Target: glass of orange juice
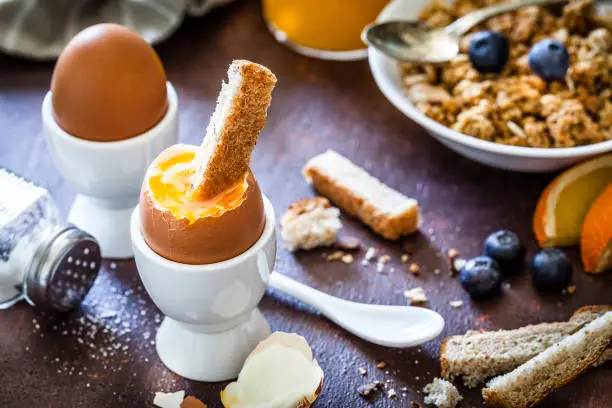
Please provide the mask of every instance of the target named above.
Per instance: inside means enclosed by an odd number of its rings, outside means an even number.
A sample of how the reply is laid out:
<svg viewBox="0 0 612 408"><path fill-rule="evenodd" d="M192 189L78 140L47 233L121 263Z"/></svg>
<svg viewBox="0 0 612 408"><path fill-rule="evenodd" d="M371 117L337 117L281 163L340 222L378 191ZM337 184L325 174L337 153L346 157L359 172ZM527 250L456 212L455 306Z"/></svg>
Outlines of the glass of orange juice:
<svg viewBox="0 0 612 408"><path fill-rule="evenodd" d="M279 42L286 44L298 52L308 56L325 59L342 60L351 60L365 58L367 51L365 44L361 40L361 33L365 26L374 21L383 8L391 0L263 0L263 9L264 17L271 31Z"/></svg>

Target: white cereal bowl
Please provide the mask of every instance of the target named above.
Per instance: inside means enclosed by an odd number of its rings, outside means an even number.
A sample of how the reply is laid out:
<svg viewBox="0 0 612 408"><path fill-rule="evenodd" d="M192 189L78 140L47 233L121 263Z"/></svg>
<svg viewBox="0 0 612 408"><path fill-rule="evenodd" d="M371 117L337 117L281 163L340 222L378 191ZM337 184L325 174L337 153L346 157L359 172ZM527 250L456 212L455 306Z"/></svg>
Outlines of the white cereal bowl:
<svg viewBox="0 0 612 408"><path fill-rule="evenodd" d="M100 244L103 258L129 258L133 256L129 229L130 217L134 208L138 202L142 183L149 165L161 151L177 142L178 138L178 96L169 81L167 85L168 105L167 112L157 125L144 133L128 139L110 142L89 141L75 137L63 130L55 120L52 110L51 91L46 94L42 106L42 118L44 131L52 158L58 170L78 194L70 210L68 221L93 235Z"/></svg>
<svg viewBox="0 0 612 408"><path fill-rule="evenodd" d="M401 83L401 75L397 62L371 47L368 51L369 64L374 78L379 88L391 103L403 113L423 127L426 131L444 145L465 157L480 163L493 167L508 170L524 172L548 172L555 171L597 155L612 151L612 141L608 141L586 146L553 149L512 146L486 141L457 132L431 119L419 111L406 96ZM417 21L420 10L431 0L394 0L384 8L377 21L406 20Z"/></svg>
<svg viewBox="0 0 612 408"><path fill-rule="evenodd" d="M144 286L154 302L165 315L156 337L156 349L161 360L170 370L186 378L199 381L214 382L236 378L248 355L258 343L270 334L270 327L257 307L264 294L275 263L276 249L275 216L271 202L264 196L266 223L262 235L252 247L234 258L221 262L203 265L190 265L173 262L155 253L146 243L142 234L139 207L135 208L131 221L131 236L137 268Z"/></svg>

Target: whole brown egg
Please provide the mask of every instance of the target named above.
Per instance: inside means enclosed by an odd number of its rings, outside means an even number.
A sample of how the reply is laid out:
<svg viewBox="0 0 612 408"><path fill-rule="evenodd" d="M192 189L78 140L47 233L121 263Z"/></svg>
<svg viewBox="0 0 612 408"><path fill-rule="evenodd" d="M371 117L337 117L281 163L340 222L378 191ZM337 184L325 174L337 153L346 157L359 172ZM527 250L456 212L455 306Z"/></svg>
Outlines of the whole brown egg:
<svg viewBox="0 0 612 408"><path fill-rule="evenodd" d="M163 117L167 109L166 75L160 59L154 49L139 35L124 27L116 24L98 24L85 29L76 35L68 44L61 54L54 69L51 84L53 113L56 121L67 133L86 140L107 142L121 140L140 135L155 126Z"/></svg>

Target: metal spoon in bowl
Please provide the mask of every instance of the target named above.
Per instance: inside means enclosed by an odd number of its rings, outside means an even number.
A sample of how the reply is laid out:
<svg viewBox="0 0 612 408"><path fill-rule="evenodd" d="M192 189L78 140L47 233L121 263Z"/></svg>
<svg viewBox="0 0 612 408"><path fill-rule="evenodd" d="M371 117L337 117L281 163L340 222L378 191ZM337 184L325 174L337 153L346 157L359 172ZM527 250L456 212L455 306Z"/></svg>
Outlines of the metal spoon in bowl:
<svg viewBox="0 0 612 408"><path fill-rule="evenodd" d="M544 5L567 2L569 0L515 0L477 10L466 15L444 28L433 28L421 22L393 21L378 23L367 26L362 33L362 38L365 43L379 50L388 56L401 61L423 63L440 63L450 61L459 54L459 38L471 29L489 18L527 6Z"/></svg>

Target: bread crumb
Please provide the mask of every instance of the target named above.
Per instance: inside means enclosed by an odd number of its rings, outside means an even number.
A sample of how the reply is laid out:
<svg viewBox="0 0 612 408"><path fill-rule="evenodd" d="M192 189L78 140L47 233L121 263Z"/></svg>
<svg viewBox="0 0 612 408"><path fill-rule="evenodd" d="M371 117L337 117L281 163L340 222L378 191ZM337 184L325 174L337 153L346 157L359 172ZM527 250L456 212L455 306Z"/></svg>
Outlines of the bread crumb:
<svg viewBox="0 0 612 408"><path fill-rule="evenodd" d="M368 397L374 393L372 392L374 392L384 387L384 383L380 381L375 381L375 382L362 385L357 390L362 397Z"/></svg>
<svg viewBox="0 0 612 408"><path fill-rule="evenodd" d="M452 248L447 251L448 258L454 258L458 256L459 256L459 252L456 248Z"/></svg>
<svg viewBox="0 0 612 408"><path fill-rule="evenodd" d="M418 275L420 272L420 268L418 264L414 263L412 263L409 268L410 272L415 275Z"/></svg>
<svg viewBox="0 0 612 408"><path fill-rule="evenodd" d="M371 261L375 259L376 255L376 248L372 247L370 247L366 252L363 260L362 261L362 265L366 265L370 263Z"/></svg>
<svg viewBox="0 0 612 408"><path fill-rule="evenodd" d="M336 261L340 260L344 257L345 253L342 251L335 251L327 256L327 261Z"/></svg>
<svg viewBox="0 0 612 408"><path fill-rule="evenodd" d="M335 247L341 250L350 251L358 251L361 247L361 243L357 238L348 236L338 238L334 244Z"/></svg>
<svg viewBox="0 0 612 408"><path fill-rule="evenodd" d="M460 258L460 254L458 250L454 248L450 248L447 253L448 257L449 272L451 276L458 274L465 264L466 261L464 259Z"/></svg>
<svg viewBox="0 0 612 408"><path fill-rule="evenodd" d="M408 262L410 258L409 254L402 254L401 257L401 261L402 263L406 263Z"/></svg>
<svg viewBox="0 0 612 408"><path fill-rule="evenodd" d="M433 382L427 385L423 388L423 392L427 394L424 399L425 404L433 404L439 408L454 408L463 399L453 384L445 380L438 378L434 378Z"/></svg>
<svg viewBox="0 0 612 408"><path fill-rule="evenodd" d="M464 304L465 303L461 300L452 300L454 301L450 301L449 304L451 307L456 309L462 307Z"/></svg>
<svg viewBox="0 0 612 408"><path fill-rule="evenodd" d="M419 287L407 290L404 291L404 295L408 300L410 304L414 304L427 302L428 300L427 295L426 297L424 290L420 287Z"/></svg>
<svg viewBox="0 0 612 408"><path fill-rule="evenodd" d="M350 254L345 254L341 257L341 261L345 264L349 265L353 263L354 259L354 257Z"/></svg>
<svg viewBox="0 0 612 408"><path fill-rule="evenodd" d="M575 293L576 289L576 285L569 285L566 290L567 290L567 293L571 295L571 294Z"/></svg>
<svg viewBox="0 0 612 408"><path fill-rule="evenodd" d="M455 272L455 273L459 273L463 268L465 265L467 261L465 259L461 258L456 258L453 262L453 268Z"/></svg>
<svg viewBox="0 0 612 408"><path fill-rule="evenodd" d="M387 365L388 364L384 361L380 361L382 362L377 363L376 367L379 369L384 369Z"/></svg>
<svg viewBox="0 0 612 408"><path fill-rule="evenodd" d="M383 255L379 258L378 262L381 263L385 264L389 262L391 259L392 258L388 255Z"/></svg>

